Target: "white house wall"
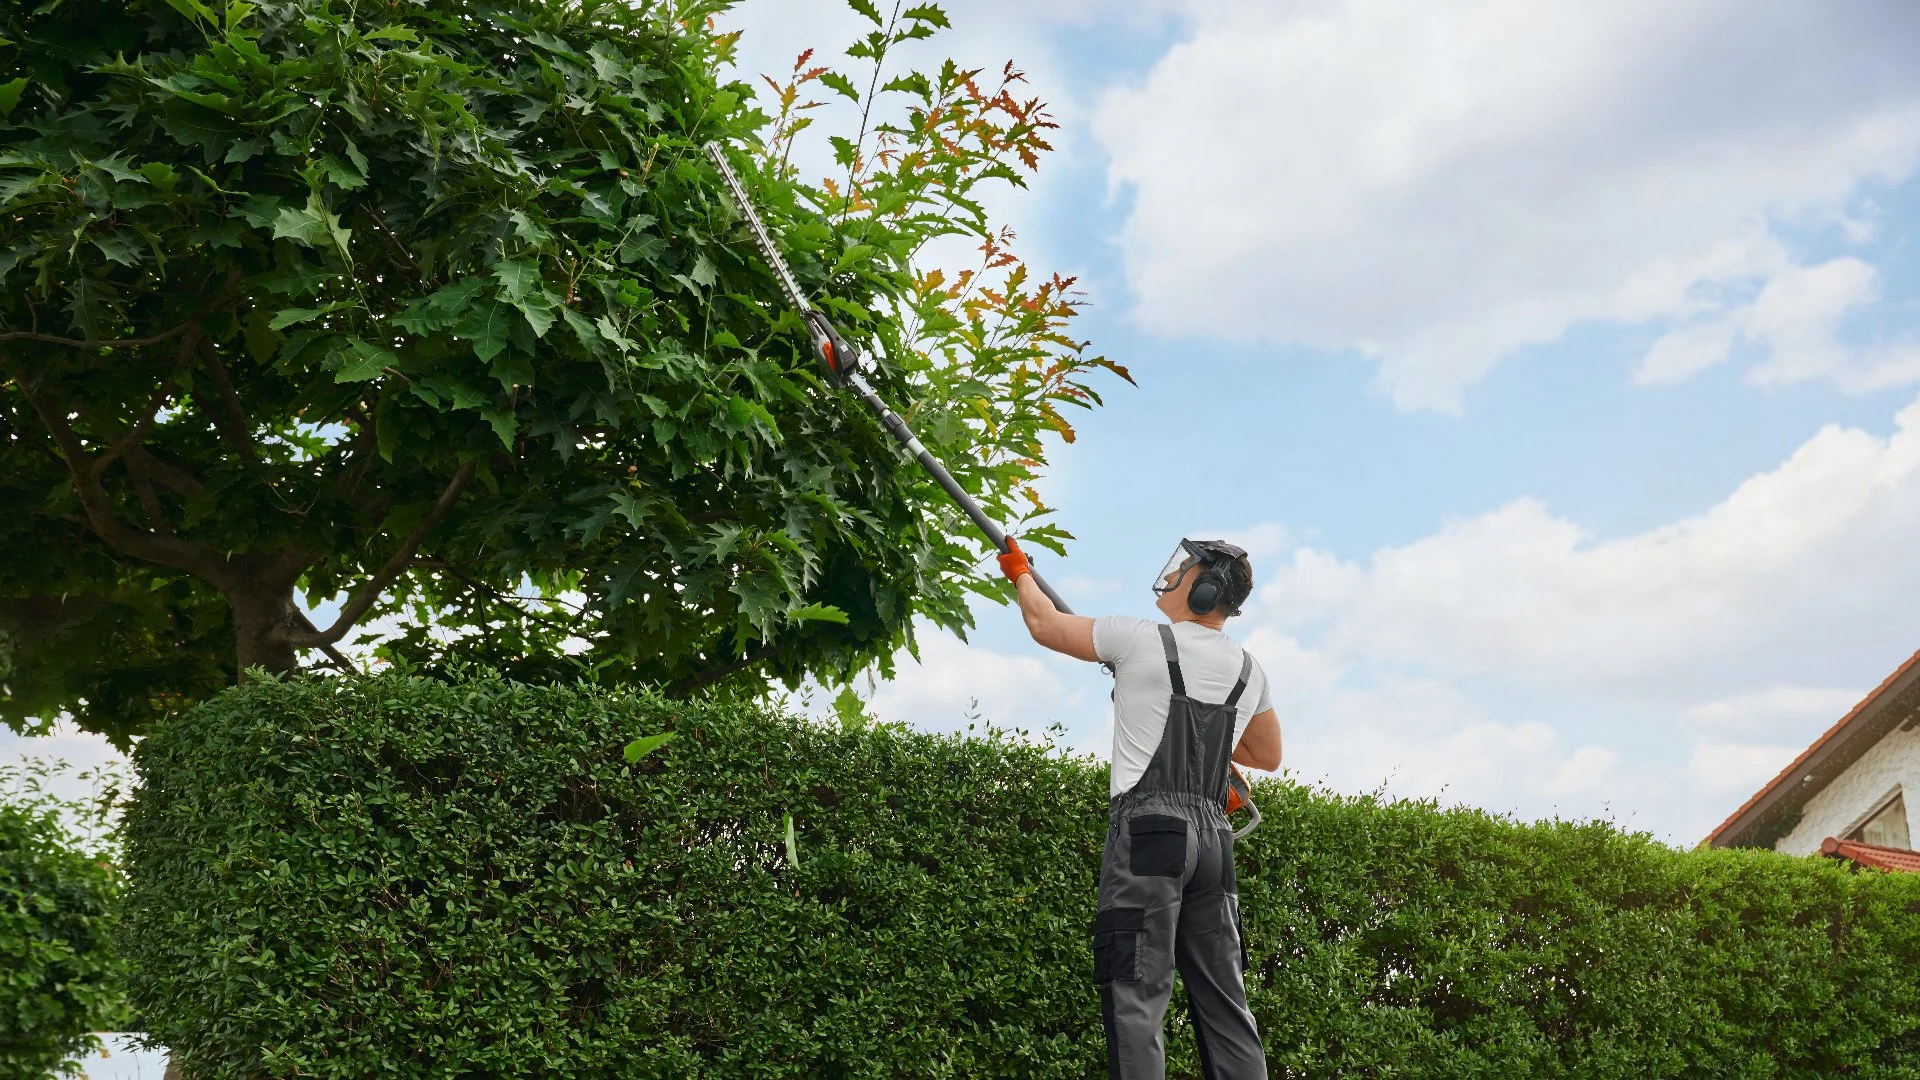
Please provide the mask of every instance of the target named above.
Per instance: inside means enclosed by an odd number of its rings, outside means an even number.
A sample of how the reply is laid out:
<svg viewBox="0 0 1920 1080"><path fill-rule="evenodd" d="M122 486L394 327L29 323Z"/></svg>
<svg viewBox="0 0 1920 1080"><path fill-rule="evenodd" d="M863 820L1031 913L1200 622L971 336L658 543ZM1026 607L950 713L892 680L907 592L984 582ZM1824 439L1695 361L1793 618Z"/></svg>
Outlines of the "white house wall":
<svg viewBox="0 0 1920 1080"><path fill-rule="evenodd" d="M1913 819L1920 806L1920 728L1891 732L1806 804L1799 824L1775 845L1776 850L1791 854L1816 854L1824 837L1837 836L1854 824L1897 784L1904 790L1910 830L1920 840L1920 822Z"/></svg>

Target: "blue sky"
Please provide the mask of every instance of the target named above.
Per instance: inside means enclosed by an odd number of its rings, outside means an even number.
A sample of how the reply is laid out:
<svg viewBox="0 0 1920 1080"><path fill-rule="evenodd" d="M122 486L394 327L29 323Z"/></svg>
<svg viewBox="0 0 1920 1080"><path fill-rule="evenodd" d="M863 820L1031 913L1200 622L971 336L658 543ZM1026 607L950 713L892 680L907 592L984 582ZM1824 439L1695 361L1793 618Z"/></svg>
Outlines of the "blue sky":
<svg viewBox="0 0 1920 1080"><path fill-rule="evenodd" d="M1920 81L1907 61L1920 45L1920 12L1896 2L1817 10L1800 4L1593 5L1472 0L1458 4L1140 0L1034 6L982 0L950 5L956 29L927 47L980 65L1016 58L1065 125L1034 187L999 204L1034 264L1079 274L1093 302L1080 333L1135 373L1058 453L1045 492L1079 542L1068 560L1041 564L1083 611L1151 612L1144 582L1182 531L1247 537L1264 585L1237 629L1277 682L1292 774L1339 788L1426 795L1530 815L1605 816L1690 845L1920 644L1913 604L1920 412L1898 419L1919 394ZM1073 746L1104 752L1106 691L1097 670L1039 654L1009 611L984 608L969 646L929 637L924 661L870 694L879 714L935 730L964 726L969 712L1026 728L1061 722ZM744 65L776 69L801 47L849 39L856 24L831 4L751 2L740 8Z"/></svg>
<svg viewBox="0 0 1920 1080"><path fill-rule="evenodd" d="M1032 188L994 201L1036 269L1079 274L1093 304L1078 332L1134 373L1056 454L1044 491L1078 541L1069 559L1040 563L1082 611L1151 614L1146 582L1180 534L1230 534L1254 549L1261 588L1235 629L1273 676L1293 775L1349 791L1385 789L1532 815L1604 816L1691 845L1920 644L1920 409L1920 67L1920 9L1900 0L1855 3L1466 0L1444 5L1378 0L953 0L954 30L917 48L919 61L1019 62L1064 125ZM937 731L964 727L971 712L1024 728L1063 724L1070 746L1105 753L1107 688L1097 670L1037 651L1010 610L983 607L969 645L928 634L922 659L868 693L878 714ZM834 53L861 25L837 0L746 0L736 11L744 71L783 71L803 47ZM98 748L72 738L33 747L87 760Z"/></svg>

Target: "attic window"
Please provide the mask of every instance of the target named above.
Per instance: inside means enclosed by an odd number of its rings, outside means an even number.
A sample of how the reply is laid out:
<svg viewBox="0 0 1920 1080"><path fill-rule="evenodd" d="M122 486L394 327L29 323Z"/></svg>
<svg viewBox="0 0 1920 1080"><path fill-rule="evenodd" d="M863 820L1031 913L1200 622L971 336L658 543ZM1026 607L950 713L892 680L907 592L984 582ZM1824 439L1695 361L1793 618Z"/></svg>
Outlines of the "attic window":
<svg viewBox="0 0 1920 1080"><path fill-rule="evenodd" d="M1905 809L1903 795L1895 794L1893 798L1871 816L1849 835L1847 839L1873 845L1910 850L1912 846L1908 820Z"/></svg>

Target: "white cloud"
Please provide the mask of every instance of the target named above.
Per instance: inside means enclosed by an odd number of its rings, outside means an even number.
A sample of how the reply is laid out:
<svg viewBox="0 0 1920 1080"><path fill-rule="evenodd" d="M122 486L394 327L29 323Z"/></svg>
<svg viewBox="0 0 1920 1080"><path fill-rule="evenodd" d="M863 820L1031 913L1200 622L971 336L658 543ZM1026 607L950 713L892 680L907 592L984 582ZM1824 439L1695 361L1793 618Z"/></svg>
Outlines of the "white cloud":
<svg viewBox="0 0 1920 1080"><path fill-rule="evenodd" d="M1839 7L1785 3L1534 0L1327 0L1292 5L1243 0L1194 0L1186 34L1139 83L1110 91L1095 118L1111 181L1134 199L1121 241L1140 324L1168 331L1356 351L1378 361L1381 382L1401 406L1456 408L1459 392L1519 346L1554 340L1581 321L1693 320L1723 309L1719 294L1757 289L1802 271L1774 229L1780 221L1830 225L1855 238L1870 230L1849 207L1865 188L1912 175L1920 133L1920 8L1892 0ZM1670 380L1724 352L1711 337L1668 341L1643 375ZM1920 378L1915 366L1878 366L1867 381Z"/></svg>
<svg viewBox="0 0 1920 1080"><path fill-rule="evenodd" d="M1487 717L1482 708L1458 688L1436 679L1391 677L1365 687L1347 686L1324 698L1319 708L1300 711L1289 726L1287 756L1298 776L1350 792L1384 788L1395 795L1470 802L1497 810L1521 809L1536 815L1595 808L1616 786L1617 753L1598 745L1573 745L1551 726L1540 721L1501 722Z"/></svg>
<svg viewBox="0 0 1920 1080"><path fill-rule="evenodd" d="M1920 343L1900 342L1857 345L1844 339L1844 318L1879 301L1881 294L1879 270L1860 259L1842 256L1814 266L1790 268L1772 277L1752 302L1670 330L1652 345L1634 379L1642 385L1678 383L1729 357L1736 342L1743 339L1766 351L1768 357L1749 371L1748 378L1758 385L1776 385L1826 378L1849 390L1866 391L1920 380Z"/></svg>
<svg viewBox="0 0 1920 1080"><path fill-rule="evenodd" d="M1268 675L1276 714L1282 718L1286 768L1297 778L1349 792L1383 790L1400 797L1426 797L1535 814L1597 810L1618 789L1617 752L1591 743L1576 745L1548 724L1537 720L1501 720L1455 683L1410 672L1363 671L1352 655L1319 642L1310 644L1276 629L1269 604L1256 612L1240 638Z"/></svg>
<svg viewBox="0 0 1920 1080"><path fill-rule="evenodd" d="M1684 711L1684 716L1703 729L1723 734L1742 734L1750 739L1782 737L1803 747L1816 735L1850 711L1864 696L1861 689L1793 686L1773 686L1691 706Z"/></svg>
<svg viewBox="0 0 1920 1080"><path fill-rule="evenodd" d="M1704 793L1715 797L1723 814L1727 813L1774 776L1863 697L1863 689L1796 686L1772 686L1695 705L1682 711L1694 732L1692 748L1686 767L1686 777Z"/></svg>
<svg viewBox="0 0 1920 1080"><path fill-rule="evenodd" d="M1754 375L1766 381L1791 381L1837 371L1847 366L1847 351L1838 338L1839 323L1847 313L1879 298L1878 271L1858 258L1838 258L1817 266L1784 273L1769 281L1751 308L1752 331L1770 342L1773 356Z"/></svg>
<svg viewBox="0 0 1920 1080"><path fill-rule="evenodd" d="M869 710L881 720L906 724L922 730L943 731L963 730L971 723L990 723L998 727L1042 731L1051 723L1069 724L1080 716L1083 694L1069 689L1052 660L1034 654L1008 655L965 643L946 634L927 629L920 636L920 662L903 653L898 656L896 678L878 685L868 699ZM1056 662L1084 667L1075 661Z"/></svg>
<svg viewBox="0 0 1920 1080"><path fill-rule="evenodd" d="M1259 661L1270 682L1270 692L1277 711L1297 715L1333 695L1350 672L1351 665L1335 657L1330 651L1305 644L1300 638L1280 632L1273 624L1260 622L1262 611L1254 610L1246 627L1232 627L1232 632Z"/></svg>
<svg viewBox="0 0 1920 1080"><path fill-rule="evenodd" d="M11 761L29 758L42 758L67 762L76 771L92 770L103 766L122 766L127 759L103 737L78 730L71 722L62 721L48 734L36 736L23 736L0 727L0 758Z"/></svg>
<svg viewBox="0 0 1920 1080"><path fill-rule="evenodd" d="M1686 769L1688 778L1705 794L1715 797L1724 804L1723 813L1729 813L1767 781L1775 776L1805 748L1805 744L1760 744L1702 738L1695 741Z"/></svg>
<svg viewBox="0 0 1920 1080"><path fill-rule="evenodd" d="M1742 332L1743 319L1735 315L1704 320L1667 331L1650 346L1633 378L1638 385L1669 385L1684 382L1706 369L1726 360Z"/></svg>
<svg viewBox="0 0 1920 1080"><path fill-rule="evenodd" d="M1892 665L1920 642L1920 615L1909 602L1920 581L1920 405L1919 400L1900 412L1891 436L1832 426L1704 512L1639 534L1600 541L1535 500L1520 500L1354 562L1308 547L1294 550L1251 608L1243 639L1268 669L1289 734L1288 761L1304 776L1363 791L1390 776L1394 793L1440 795L1522 813L1626 811L1667 839L1693 842L1849 709L1884 672L1861 668L1862 656Z"/></svg>
<svg viewBox="0 0 1920 1080"><path fill-rule="evenodd" d="M1280 554L1288 549L1292 541L1291 533L1285 526L1275 523L1264 523L1237 529L1196 532L1196 537L1210 537L1217 536L1245 549L1252 560L1263 560Z"/></svg>
<svg viewBox="0 0 1920 1080"><path fill-rule="evenodd" d="M1451 521L1430 537L1376 552L1365 567L1302 548L1261 593L1280 625L1320 627L1325 642L1353 655L1420 664L1454 677L1494 675L1566 686L1657 685L1706 679L1782 647L1813 626L1824 628L1814 648L1825 655L1850 647L1885 624L1848 624L1862 605L1883 612L1890 598L1920 586L1920 563L1910 556L1920 536L1920 402L1904 409L1890 438L1838 426L1821 430L1776 469L1750 478L1721 503L1700 514L1647 532L1601 542L1535 500L1523 499L1475 517Z"/></svg>

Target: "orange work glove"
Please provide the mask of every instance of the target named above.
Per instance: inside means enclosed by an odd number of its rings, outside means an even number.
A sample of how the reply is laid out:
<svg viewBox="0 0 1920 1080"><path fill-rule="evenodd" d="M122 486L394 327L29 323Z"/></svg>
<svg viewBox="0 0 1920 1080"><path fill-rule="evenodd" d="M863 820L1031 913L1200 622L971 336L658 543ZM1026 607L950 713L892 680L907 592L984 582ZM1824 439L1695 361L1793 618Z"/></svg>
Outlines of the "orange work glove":
<svg viewBox="0 0 1920 1080"><path fill-rule="evenodd" d="M997 560L1004 575L1011 582L1015 582L1023 575L1030 575L1032 571L1027 558L1013 538L1007 537L1007 552L997 555Z"/></svg>

